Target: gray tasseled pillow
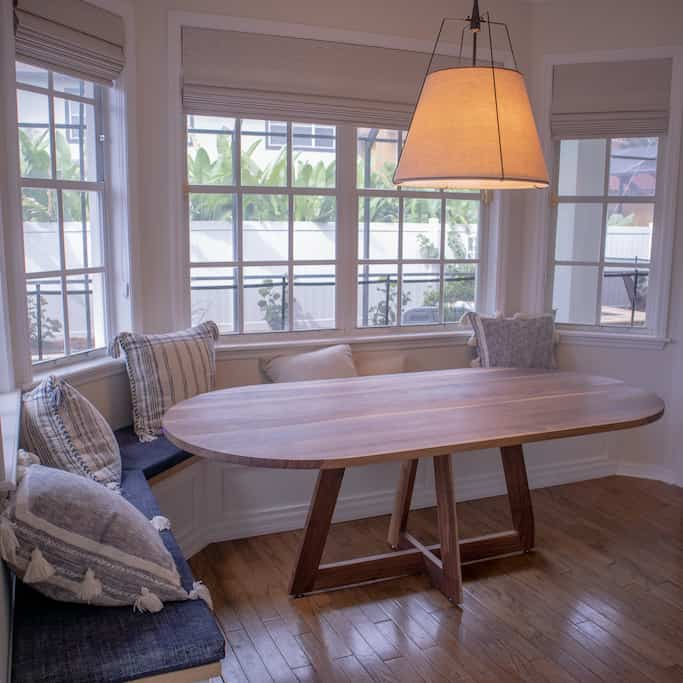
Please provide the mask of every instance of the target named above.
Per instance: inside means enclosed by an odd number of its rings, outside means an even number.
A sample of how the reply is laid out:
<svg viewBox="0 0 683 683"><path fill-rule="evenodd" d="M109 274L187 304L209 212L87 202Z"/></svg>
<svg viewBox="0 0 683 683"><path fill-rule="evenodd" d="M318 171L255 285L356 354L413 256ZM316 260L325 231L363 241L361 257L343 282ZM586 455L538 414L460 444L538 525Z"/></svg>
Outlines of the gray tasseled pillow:
<svg viewBox="0 0 683 683"><path fill-rule="evenodd" d="M517 315L511 318L497 317L485 317L475 313L465 314L474 329L481 367L502 367L556 369L554 353L555 335L554 316L550 314L531 316Z"/></svg>
<svg viewBox="0 0 683 683"><path fill-rule="evenodd" d="M115 488L119 486L121 478L121 462L118 444L111 428L99 411L79 392L64 380L51 375L23 397L21 439L25 448L38 456L42 464L68 471Z"/></svg>
<svg viewBox="0 0 683 683"><path fill-rule="evenodd" d="M18 469L20 481L0 519L0 550L4 559L20 579L45 595L58 601L113 606L132 605L136 611L157 612L163 608L163 602L202 598L210 602L205 586L196 584L190 594L184 590L174 560L165 546L155 525L122 496L85 478L39 464Z"/></svg>

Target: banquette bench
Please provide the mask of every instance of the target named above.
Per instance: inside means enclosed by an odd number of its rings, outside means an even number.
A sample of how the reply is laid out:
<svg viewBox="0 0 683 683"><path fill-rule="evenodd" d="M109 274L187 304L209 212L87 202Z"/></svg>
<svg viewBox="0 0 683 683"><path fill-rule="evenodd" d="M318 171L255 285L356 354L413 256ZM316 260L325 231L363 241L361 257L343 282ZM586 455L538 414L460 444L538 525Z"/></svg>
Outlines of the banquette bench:
<svg viewBox="0 0 683 683"><path fill-rule="evenodd" d="M220 676L220 664L225 652L224 638L213 615L203 600L169 602L159 613L134 613L131 607L101 607L58 602L43 596L25 584L16 581L12 643L12 680L16 683L120 683L126 681L145 681L151 683L188 683ZM130 427L115 432L120 446L123 471L121 485L122 495L150 519L161 513L149 483L155 477L167 476L193 457L161 437L152 442L140 443ZM193 583L192 573L171 531L161 531L163 541L176 562L184 588L189 591Z"/></svg>

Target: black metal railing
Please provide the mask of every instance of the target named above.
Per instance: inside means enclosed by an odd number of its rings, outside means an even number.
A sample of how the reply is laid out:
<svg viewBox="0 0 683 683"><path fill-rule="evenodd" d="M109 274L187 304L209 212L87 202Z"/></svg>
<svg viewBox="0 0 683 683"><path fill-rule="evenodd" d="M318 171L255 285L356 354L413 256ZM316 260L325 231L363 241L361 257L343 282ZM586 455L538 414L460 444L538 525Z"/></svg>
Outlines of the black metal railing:
<svg viewBox="0 0 683 683"><path fill-rule="evenodd" d="M629 301L630 307L630 326L636 325L636 313L646 311L649 276L649 271L636 268L630 269L615 269L603 272L604 279L619 278L623 281L625 291Z"/></svg>
<svg viewBox="0 0 683 683"><path fill-rule="evenodd" d="M45 297L62 297L62 279L47 279L27 283L27 297L34 300L34 320L28 321L36 328L31 330L31 342L35 352L33 360L44 361L46 339L43 328L47 318ZM605 279L619 278L623 281L630 308L630 325L636 325L636 314L646 310L649 270L637 268L614 268L603 273ZM391 294L397 283L397 273L375 273L360 276L356 283L363 288L363 324L368 326L371 308L369 292L370 286L377 286L383 289L378 299L384 304L382 314L384 326L391 323ZM279 323L282 330L287 328L288 275L264 276L255 275L243 277L243 289L277 289L280 297ZM67 295L84 296L85 335L86 349L93 348L94 342L92 326L92 278L84 275L82 281L73 289L67 281ZM196 291L229 291L236 298L238 287L236 279L219 276L193 276L191 280L191 290ZM304 281L306 287L329 286L335 283L335 273L295 275L295 282ZM440 279L417 273L403 272L403 284L439 284ZM475 282L475 273L458 275L446 275L443 283L458 282ZM235 316L237 307L233 306ZM70 331L64 330L65 336Z"/></svg>
<svg viewBox="0 0 683 683"><path fill-rule="evenodd" d="M45 360L45 344L49 338L44 333L44 326L49 320L47 310L47 297L62 297L62 279L44 279L39 282L27 282L27 299L34 298L33 313L29 304L29 323L31 327L31 345L34 350L34 362ZM85 349L91 349L94 345L94 339L92 327L92 310L91 297L93 293L91 276L78 276L82 278L76 287L70 286L77 276L72 276L71 280L67 280L67 296L84 296L85 336ZM63 330L65 339L69 331ZM63 321L56 321L62 326ZM32 327L35 326L35 333ZM34 321L30 317L35 317Z"/></svg>
<svg viewBox="0 0 683 683"><path fill-rule="evenodd" d="M363 287L363 324L368 325L370 308L369 287L376 284L384 289L381 298L384 304L383 325L390 325L392 287L395 287L397 280L396 274L388 273L379 273L359 277L357 283ZM284 305L280 305L280 329L286 329L287 317L287 297L288 275L279 276L243 276L243 289L248 289L277 288ZM238 286L235 278L228 278L221 276L193 276L191 280L191 290L196 291L229 291L236 297ZM335 283L335 274L295 275L295 283L307 279L305 286L328 286ZM428 277L421 273L403 273L404 283L415 284L439 284L441 278ZM444 282L475 282L475 273L445 276ZM232 308L236 312L236 305Z"/></svg>

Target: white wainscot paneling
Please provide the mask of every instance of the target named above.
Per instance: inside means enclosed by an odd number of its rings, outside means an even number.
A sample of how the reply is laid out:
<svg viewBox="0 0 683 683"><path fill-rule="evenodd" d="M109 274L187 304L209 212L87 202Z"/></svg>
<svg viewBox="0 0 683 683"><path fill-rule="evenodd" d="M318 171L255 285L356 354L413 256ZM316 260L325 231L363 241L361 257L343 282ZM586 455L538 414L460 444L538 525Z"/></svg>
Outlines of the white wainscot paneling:
<svg viewBox="0 0 683 683"><path fill-rule="evenodd" d="M203 461L198 461L152 484L152 488L162 513L169 518L173 534L187 557L201 550L211 539L207 536L206 527L207 506L205 481L206 467Z"/></svg>
<svg viewBox="0 0 683 683"><path fill-rule="evenodd" d="M184 553L189 557L210 543L303 528L317 473L313 471L252 468L199 461L154 485L154 491L163 513L171 519L174 533ZM535 488L604 476L615 473L609 458L609 435L598 435L525 446L530 483ZM338 522L391 513L399 469L398 462L347 469L334 520ZM504 494L505 484L498 450L485 450L454 455L454 475L457 500L462 501ZM423 459L418 470L413 503L414 509L435 505L431 459Z"/></svg>

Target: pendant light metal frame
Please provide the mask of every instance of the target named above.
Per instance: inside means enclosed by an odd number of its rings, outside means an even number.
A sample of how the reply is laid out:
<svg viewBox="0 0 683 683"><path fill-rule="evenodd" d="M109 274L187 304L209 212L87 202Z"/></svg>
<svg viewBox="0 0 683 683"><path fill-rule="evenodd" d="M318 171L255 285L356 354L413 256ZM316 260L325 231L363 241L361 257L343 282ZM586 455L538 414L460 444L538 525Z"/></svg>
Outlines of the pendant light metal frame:
<svg viewBox="0 0 683 683"><path fill-rule="evenodd" d="M460 176L450 176L403 178L400 182L395 179L400 166L401 158L408 142L417 107L412 112L406 140L402 147L398 165L393 177L394 184L408 187L421 187L410 183L422 181L426 183L433 181L438 182L458 180L487 183L503 182L514 183L522 183L525 189L534 188L541 189L549 187L549 178L540 179L507 177L505 172L496 77L496 69L515 72L521 76L507 23L491 20L489 12L482 18L479 11L478 0L474 0L473 10L470 16L464 18L444 17L441 22L418 94L417 103L419 104L429 75L441 71L450 71L458 69L469 69L477 67L477 37L483 22L487 25L489 41L489 65L492 76L497 131L498 153L501 172L500 177L497 181L490 177ZM472 65L468 66L446 67L432 71L432 67L445 26L449 22L465 22L461 32L458 59L462 63L465 32L469 29L473 34ZM493 49L492 26L502 26L505 31L514 67L496 67L494 60ZM497 189L493 187L480 189Z"/></svg>

